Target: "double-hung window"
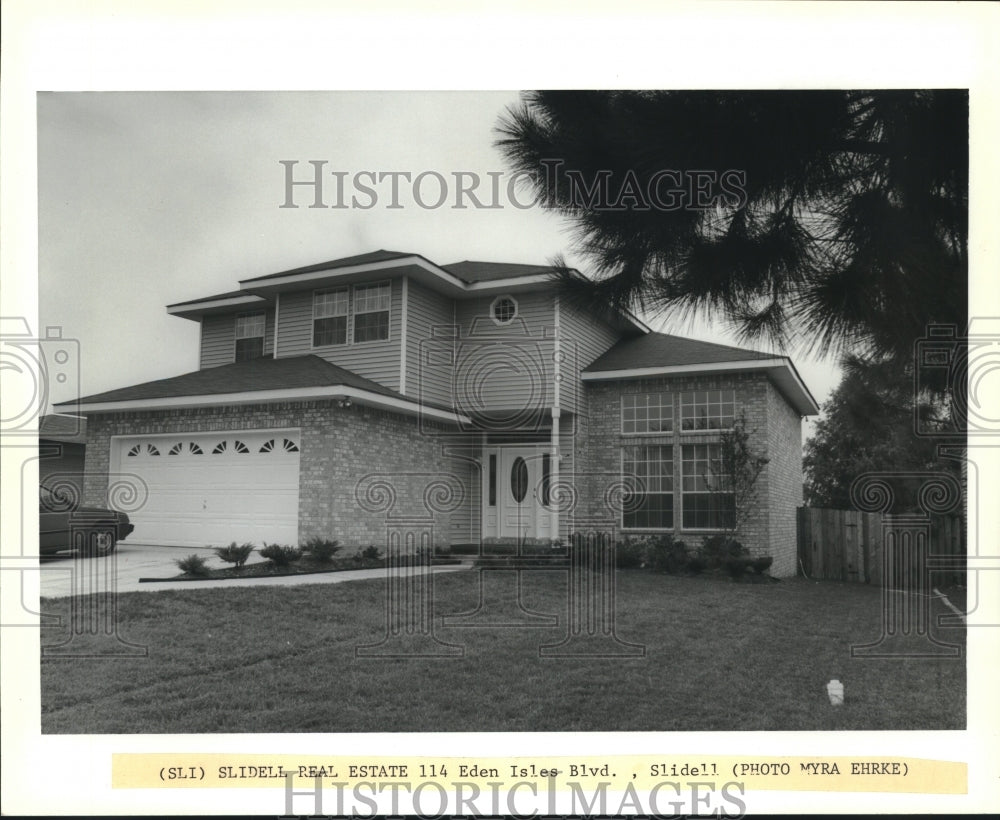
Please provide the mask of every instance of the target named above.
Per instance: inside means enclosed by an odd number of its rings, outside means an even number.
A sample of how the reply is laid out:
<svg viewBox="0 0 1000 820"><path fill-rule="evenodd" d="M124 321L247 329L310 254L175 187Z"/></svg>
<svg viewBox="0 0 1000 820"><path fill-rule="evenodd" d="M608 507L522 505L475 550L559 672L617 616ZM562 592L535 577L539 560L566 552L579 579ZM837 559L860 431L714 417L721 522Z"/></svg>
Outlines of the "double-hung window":
<svg viewBox="0 0 1000 820"><path fill-rule="evenodd" d="M622 447L622 464L623 480L626 490L623 500L623 528L673 529L673 447L669 444L658 445L637 444Z"/></svg>
<svg viewBox="0 0 1000 820"><path fill-rule="evenodd" d="M719 444L682 444L682 525L684 529L728 529L734 525L735 506L730 477Z"/></svg>
<svg viewBox="0 0 1000 820"><path fill-rule="evenodd" d="M342 345L347 343L347 327L349 291L346 287L333 290L319 291L314 294L313 301L313 347L336 345Z"/></svg>
<svg viewBox="0 0 1000 820"><path fill-rule="evenodd" d="M355 286L353 311L354 319L353 339L355 343L389 339L390 283L386 283Z"/></svg>
<svg viewBox="0 0 1000 820"><path fill-rule="evenodd" d="M263 357L264 353L265 319L265 312L242 313L235 316L235 362L241 362Z"/></svg>

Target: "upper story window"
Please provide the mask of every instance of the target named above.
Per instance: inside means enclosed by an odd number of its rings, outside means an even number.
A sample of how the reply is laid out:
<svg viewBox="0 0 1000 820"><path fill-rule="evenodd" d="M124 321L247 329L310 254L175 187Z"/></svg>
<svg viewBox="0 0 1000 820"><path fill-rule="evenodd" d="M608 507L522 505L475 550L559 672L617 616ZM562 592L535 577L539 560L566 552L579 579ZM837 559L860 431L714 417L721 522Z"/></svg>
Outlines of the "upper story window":
<svg viewBox="0 0 1000 820"><path fill-rule="evenodd" d="M732 429L735 417L735 390L688 391L681 395L680 405L681 417L681 430L687 432Z"/></svg>
<svg viewBox="0 0 1000 820"><path fill-rule="evenodd" d="M265 313L261 312L243 313L237 314L235 320L235 337L236 341L235 358L236 362L246 361L263 357L264 353L265 319Z"/></svg>
<svg viewBox="0 0 1000 820"><path fill-rule="evenodd" d="M354 286L354 343L363 342L389 339L389 314L391 299L390 283Z"/></svg>
<svg viewBox="0 0 1000 820"><path fill-rule="evenodd" d="M313 296L313 347L347 344L348 288L342 288L334 290L315 292Z"/></svg>
<svg viewBox="0 0 1000 820"><path fill-rule="evenodd" d="M672 394L665 392L658 393L626 394L621 397L621 429L623 434L669 433L673 431L673 413Z"/></svg>
<svg viewBox="0 0 1000 820"><path fill-rule="evenodd" d="M510 296L501 296L492 301L490 312L491 317L496 324L501 325L509 324L517 317L518 309L517 302Z"/></svg>

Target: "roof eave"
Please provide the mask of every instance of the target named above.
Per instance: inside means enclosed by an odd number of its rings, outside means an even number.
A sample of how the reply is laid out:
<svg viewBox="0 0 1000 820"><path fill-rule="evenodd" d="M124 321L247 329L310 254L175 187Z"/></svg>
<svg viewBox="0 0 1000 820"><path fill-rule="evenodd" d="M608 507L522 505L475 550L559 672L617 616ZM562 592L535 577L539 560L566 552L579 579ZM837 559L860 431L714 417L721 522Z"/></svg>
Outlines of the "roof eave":
<svg viewBox="0 0 1000 820"><path fill-rule="evenodd" d="M91 401L82 400L54 405L62 412L75 412L85 415L89 414L151 410L173 410L225 405L243 405L302 400L349 400L364 405L411 415L421 415L435 420L461 424L471 424L471 420L462 414L421 404L416 402L344 385L323 385L323 386L195 395L169 396L127 400Z"/></svg>
<svg viewBox="0 0 1000 820"><path fill-rule="evenodd" d="M606 381L645 378L667 375L734 372L759 370L766 372L778 388L801 416L816 415L821 411L788 357L775 357L766 359L730 361L608 370L583 371L580 378L584 381Z"/></svg>

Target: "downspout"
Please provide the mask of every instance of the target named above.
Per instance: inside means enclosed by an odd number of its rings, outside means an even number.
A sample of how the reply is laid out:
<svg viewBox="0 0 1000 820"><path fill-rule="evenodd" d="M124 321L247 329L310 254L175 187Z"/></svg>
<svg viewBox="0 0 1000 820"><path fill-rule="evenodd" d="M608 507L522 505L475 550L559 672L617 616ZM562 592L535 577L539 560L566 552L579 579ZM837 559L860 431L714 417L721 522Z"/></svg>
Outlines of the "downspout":
<svg viewBox="0 0 1000 820"><path fill-rule="evenodd" d="M400 364L399 387L399 393L406 395L407 353L408 313L408 277L402 277L401 295Z"/></svg>
<svg viewBox="0 0 1000 820"><path fill-rule="evenodd" d="M549 502L553 508L551 514L550 537L554 539L559 539L559 523L558 502L553 504L554 499L559 492L560 461L561 367L560 324L560 301L557 294L554 298L554 334L553 357L553 404L552 409L550 483ZM556 487L556 494L551 490Z"/></svg>
<svg viewBox="0 0 1000 820"><path fill-rule="evenodd" d="M280 314L280 292L275 294L276 298L274 321L273 344L272 358L278 358L278 334Z"/></svg>

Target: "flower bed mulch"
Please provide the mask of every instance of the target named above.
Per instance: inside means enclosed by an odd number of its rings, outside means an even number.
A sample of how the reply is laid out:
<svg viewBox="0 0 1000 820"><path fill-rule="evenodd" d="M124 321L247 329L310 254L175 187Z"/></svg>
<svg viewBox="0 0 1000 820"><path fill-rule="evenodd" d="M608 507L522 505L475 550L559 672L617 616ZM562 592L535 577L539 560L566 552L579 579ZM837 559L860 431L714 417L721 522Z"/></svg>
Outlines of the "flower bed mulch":
<svg viewBox="0 0 1000 820"><path fill-rule="evenodd" d="M218 580L263 577L278 577L317 574L364 569L383 568L387 565L385 559L363 559L349 558L324 562L315 561L303 556L303 558L285 566L277 566L268 560L248 564L241 568L229 567L217 569L208 569L204 575L193 575L182 573L175 576L158 578L140 578L139 582L195 581ZM457 565L463 562L457 558L436 557L432 559L432 566L447 565Z"/></svg>

